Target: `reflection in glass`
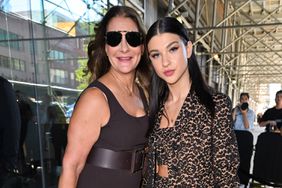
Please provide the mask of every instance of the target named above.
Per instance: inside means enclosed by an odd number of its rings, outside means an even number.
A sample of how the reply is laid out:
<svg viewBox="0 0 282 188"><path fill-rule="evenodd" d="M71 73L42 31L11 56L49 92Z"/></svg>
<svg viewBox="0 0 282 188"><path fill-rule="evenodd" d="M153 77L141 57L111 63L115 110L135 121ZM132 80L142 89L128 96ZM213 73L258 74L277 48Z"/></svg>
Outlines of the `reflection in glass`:
<svg viewBox="0 0 282 188"><path fill-rule="evenodd" d="M72 0L59 1L51 0L42 0L38 1L24 0L1 0L0 5L0 75L9 80L13 85L21 112L22 124L18 172L23 181L21 182L27 187L47 187L56 186L61 167L62 158L67 141L66 136L69 121L77 98L80 93L87 85L87 78L83 77L83 70L86 65L87 59L87 55L86 51L89 40L95 35L94 30L94 26L102 17L108 8L113 5L120 4L117 0L106 1L96 0L86 0L82 1Z"/></svg>

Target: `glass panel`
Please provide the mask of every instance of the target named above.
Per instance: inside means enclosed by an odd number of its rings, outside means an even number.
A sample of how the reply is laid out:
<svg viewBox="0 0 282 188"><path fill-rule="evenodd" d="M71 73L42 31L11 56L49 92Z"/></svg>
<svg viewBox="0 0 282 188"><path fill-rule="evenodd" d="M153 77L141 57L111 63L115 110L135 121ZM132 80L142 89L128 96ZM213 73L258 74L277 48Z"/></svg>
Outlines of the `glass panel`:
<svg viewBox="0 0 282 188"><path fill-rule="evenodd" d="M94 26L102 17L105 13L107 9L113 5L121 4L121 1L113 0L108 1L96 0L82 0L84 1L70 0L59 1L55 0L41 0L36 1L26 0L2 0L0 4L0 76L9 80L12 84L16 94L17 100L21 113L21 127L19 163L17 168L21 184L19 187L56 187L61 168L62 158L66 144L66 134L70 117L76 100L81 91L87 86L87 78L83 77L83 70L86 65L87 59L86 49L90 39L94 36Z"/></svg>

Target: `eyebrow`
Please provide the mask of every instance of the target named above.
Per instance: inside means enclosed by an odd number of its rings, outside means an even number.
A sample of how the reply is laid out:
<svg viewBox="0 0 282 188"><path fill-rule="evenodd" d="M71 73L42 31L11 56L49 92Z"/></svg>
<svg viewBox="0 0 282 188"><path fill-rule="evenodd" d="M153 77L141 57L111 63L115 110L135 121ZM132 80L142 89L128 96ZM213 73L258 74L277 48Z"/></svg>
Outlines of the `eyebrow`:
<svg viewBox="0 0 282 188"><path fill-rule="evenodd" d="M166 48L170 48L171 46L175 44L179 44L179 41L173 41L167 45ZM149 54L153 52L158 52L158 50L154 49L152 50L151 51L150 49Z"/></svg>

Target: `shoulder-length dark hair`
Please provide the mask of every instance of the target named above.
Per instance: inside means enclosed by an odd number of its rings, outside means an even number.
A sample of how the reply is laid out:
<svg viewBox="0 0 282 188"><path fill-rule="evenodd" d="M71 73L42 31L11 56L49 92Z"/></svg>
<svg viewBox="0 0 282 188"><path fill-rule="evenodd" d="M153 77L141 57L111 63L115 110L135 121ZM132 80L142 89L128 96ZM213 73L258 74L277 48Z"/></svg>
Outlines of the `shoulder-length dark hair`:
<svg viewBox="0 0 282 188"><path fill-rule="evenodd" d="M210 88L205 82L199 67L195 54L194 55L193 51L191 57L187 60L189 61L188 66L189 73L192 84L191 86L191 90L194 90L199 99L200 103L204 105L209 111L214 118L215 110L214 103L212 97L212 92ZM178 35L183 40L186 45L189 40L188 34L186 30L182 24L175 18L171 17L165 17L156 21L149 29L146 36L145 46L147 52L147 46L151 39L156 35L163 33L172 33ZM165 81L160 78L154 71L153 73L151 82L150 97L150 121L152 125L156 118L156 113L158 112L160 105L166 101L169 93L168 87Z"/></svg>
<svg viewBox="0 0 282 188"><path fill-rule="evenodd" d="M125 6L112 6L108 11L100 22L95 30L96 35L94 40L90 41L88 45L88 58L86 74L91 73L90 82L94 80L99 78L109 71L111 65L105 51L105 36L107 31L107 27L111 19L119 16L132 19L138 27L138 31L142 34L143 38L145 38L145 28L143 24L139 15L133 8ZM137 67L136 74L138 81L146 87L149 82L145 79L149 79L149 66L147 56L145 52L142 56L140 61Z"/></svg>

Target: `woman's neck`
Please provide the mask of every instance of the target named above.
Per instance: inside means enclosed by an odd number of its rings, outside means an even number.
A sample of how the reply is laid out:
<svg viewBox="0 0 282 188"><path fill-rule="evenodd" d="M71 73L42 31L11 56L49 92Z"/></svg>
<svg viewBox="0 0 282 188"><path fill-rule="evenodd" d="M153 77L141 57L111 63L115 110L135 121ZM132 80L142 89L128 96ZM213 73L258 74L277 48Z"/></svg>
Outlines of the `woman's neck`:
<svg viewBox="0 0 282 188"><path fill-rule="evenodd" d="M123 74L123 75L111 70L110 69L109 73L111 76L113 80L122 91L131 96L132 94L133 96L135 85L135 80L134 75L133 73L127 74Z"/></svg>
<svg viewBox="0 0 282 188"><path fill-rule="evenodd" d="M176 101L180 99L186 98L188 94L190 91L192 83L189 77L189 74L185 74L187 75L183 75L176 83L172 84L168 84L169 92L168 100L172 101Z"/></svg>
<svg viewBox="0 0 282 188"><path fill-rule="evenodd" d="M171 85L167 86L169 87L169 95L167 100L171 101L174 102L172 101L177 101L187 97L188 93L189 93L191 88L191 84L192 84L190 80L186 81L186 82L181 84L179 83L176 85Z"/></svg>

